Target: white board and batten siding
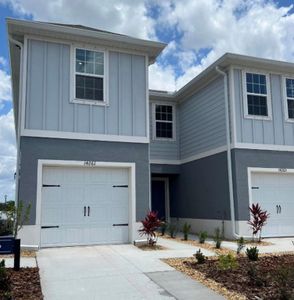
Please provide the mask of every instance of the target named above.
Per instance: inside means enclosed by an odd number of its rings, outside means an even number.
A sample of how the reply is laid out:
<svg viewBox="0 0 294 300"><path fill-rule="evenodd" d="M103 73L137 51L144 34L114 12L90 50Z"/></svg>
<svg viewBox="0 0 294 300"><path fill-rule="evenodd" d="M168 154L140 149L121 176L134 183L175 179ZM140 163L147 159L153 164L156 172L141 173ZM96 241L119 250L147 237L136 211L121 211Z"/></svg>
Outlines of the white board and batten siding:
<svg viewBox="0 0 294 300"><path fill-rule="evenodd" d="M118 168L96 167L92 168L84 167L67 167L45 166L43 169L42 192L41 219L41 247L81 245L100 244L129 243L129 172L127 168Z"/></svg>
<svg viewBox="0 0 294 300"><path fill-rule="evenodd" d="M108 84L109 106L103 106L80 104L70 102L71 93L70 89L71 73L71 48L69 44L58 43L29 39L28 46L26 98L25 129L77 133L79 133L147 137L147 133L146 76L146 56L109 51L109 72Z"/></svg>

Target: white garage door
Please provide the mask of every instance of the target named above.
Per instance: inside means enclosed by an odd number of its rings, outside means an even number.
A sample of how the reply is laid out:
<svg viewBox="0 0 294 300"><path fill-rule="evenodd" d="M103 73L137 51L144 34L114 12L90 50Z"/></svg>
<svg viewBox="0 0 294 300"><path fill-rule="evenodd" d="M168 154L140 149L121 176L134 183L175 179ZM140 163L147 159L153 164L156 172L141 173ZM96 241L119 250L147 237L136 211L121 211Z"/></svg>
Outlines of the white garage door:
<svg viewBox="0 0 294 300"><path fill-rule="evenodd" d="M56 246L118 243L124 243L128 242L129 202L129 180L128 169L124 168L107 168L95 167L91 168L83 167L44 167L43 172L42 199L41 224L41 247Z"/></svg>
<svg viewBox="0 0 294 300"><path fill-rule="evenodd" d="M259 203L264 210L267 210L270 216L266 225L263 230L263 236L294 236L294 174L286 173L257 173L252 173L251 185L252 197L252 203Z"/></svg>

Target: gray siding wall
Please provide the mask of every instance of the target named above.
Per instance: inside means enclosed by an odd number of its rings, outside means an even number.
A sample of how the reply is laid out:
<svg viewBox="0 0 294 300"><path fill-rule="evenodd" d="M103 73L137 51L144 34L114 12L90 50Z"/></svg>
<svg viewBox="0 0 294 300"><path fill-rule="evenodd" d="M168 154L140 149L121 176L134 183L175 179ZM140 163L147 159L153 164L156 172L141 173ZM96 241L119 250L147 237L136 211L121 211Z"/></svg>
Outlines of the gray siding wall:
<svg viewBox="0 0 294 300"><path fill-rule="evenodd" d="M207 157L191 162L180 165L180 175L175 177L171 184L173 188L170 207L171 213L171 217L188 218L211 219L227 220L230 219L229 190L228 183L227 162L226 151L218 154Z"/></svg>
<svg viewBox="0 0 294 300"><path fill-rule="evenodd" d="M109 51L109 106L102 106L70 103L70 83L71 79L70 68L70 46L65 44L48 42L33 40L28 40L28 59L27 76L26 99L26 109L25 128L29 129L84 133L90 133L133 136L146 136L146 72L145 57L143 56L121 53Z"/></svg>
<svg viewBox="0 0 294 300"><path fill-rule="evenodd" d="M179 142L180 138L178 129L178 125L179 121L178 118L177 105L175 105L175 121L174 125L176 126L175 130L176 134L175 141L169 141L157 140L153 139L153 133L154 129L153 125L153 118L152 103L167 104L174 104L170 102L154 101L152 101L149 106L150 130L150 160L154 159L161 160L159 159L168 160L178 160L179 158Z"/></svg>
<svg viewBox="0 0 294 300"><path fill-rule="evenodd" d="M250 167L273 168L294 168L294 153L292 152L273 151L263 150L232 149L232 161L233 179L234 189L235 211L237 220L249 220L249 212L248 208L249 204L248 183L248 179L247 168Z"/></svg>
<svg viewBox="0 0 294 300"><path fill-rule="evenodd" d="M142 220L145 216L149 208L149 186L150 180L149 171L148 144L124 143L89 141L63 139L41 138L21 137L20 149L21 151L21 164L19 190L19 199L26 203L30 202L32 206L29 224L35 224L36 212L37 171L37 165L38 159L71 160L86 161L84 160L97 161L122 162L136 162L136 217L137 221Z"/></svg>
<svg viewBox="0 0 294 300"><path fill-rule="evenodd" d="M244 101L242 84L242 71L239 69L235 69L233 73L234 75L235 108L236 120L236 126L237 142L246 143L268 144L285 145L294 145L294 124L285 121L284 106L284 100L282 90L282 76L275 74L270 74L270 87L272 107L272 120L263 120L249 119L244 117L244 112L243 101Z"/></svg>
<svg viewBox="0 0 294 300"><path fill-rule="evenodd" d="M180 157L183 159L222 146L226 145L225 114L224 89L223 78L219 77L213 81L186 100L181 103L178 108L179 118L180 151Z"/></svg>

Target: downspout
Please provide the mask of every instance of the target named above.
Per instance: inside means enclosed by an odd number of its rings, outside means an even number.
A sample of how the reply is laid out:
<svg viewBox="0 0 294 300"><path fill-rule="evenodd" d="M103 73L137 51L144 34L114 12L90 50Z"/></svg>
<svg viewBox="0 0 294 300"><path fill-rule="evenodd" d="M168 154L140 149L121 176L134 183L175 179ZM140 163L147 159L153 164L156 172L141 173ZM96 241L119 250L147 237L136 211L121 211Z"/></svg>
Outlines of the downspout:
<svg viewBox="0 0 294 300"><path fill-rule="evenodd" d="M228 175L229 189L230 211L232 230L233 236L236 238L240 238L240 236L236 231L235 209L234 201L233 188L232 166L231 153L231 145L230 130L229 109L228 88L228 78L227 74L223 71L217 66L216 66L215 70L224 77L224 90L225 106L225 110L226 132L227 154L227 167Z"/></svg>
<svg viewBox="0 0 294 300"><path fill-rule="evenodd" d="M21 118L21 103L23 99L22 98L22 85L23 77L22 79L23 67L23 44L9 36L9 42L19 47L20 49L20 69L19 74L20 72L19 85L18 114L17 118L18 120L16 134L17 157L16 167L15 188L15 201L16 207L18 204L18 197L19 183L20 163L20 138Z"/></svg>

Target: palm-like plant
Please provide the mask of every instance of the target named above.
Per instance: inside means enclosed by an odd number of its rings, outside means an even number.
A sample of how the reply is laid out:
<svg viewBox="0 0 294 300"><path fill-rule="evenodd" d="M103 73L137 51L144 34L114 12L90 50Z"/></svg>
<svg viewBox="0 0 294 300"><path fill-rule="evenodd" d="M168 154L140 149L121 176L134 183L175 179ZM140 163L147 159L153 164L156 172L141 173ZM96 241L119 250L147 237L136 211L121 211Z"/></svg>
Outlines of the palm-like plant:
<svg viewBox="0 0 294 300"><path fill-rule="evenodd" d="M249 208L251 216L251 220L247 222L251 227L252 229L253 237L256 237L259 233L258 240L260 243L261 239L261 235L263 226L265 226L269 217L270 214L265 211L262 210L260 205L258 203L256 204L252 204L251 208L250 206Z"/></svg>
<svg viewBox="0 0 294 300"><path fill-rule="evenodd" d="M139 233L141 236L146 235L148 244L152 246L157 243L156 230L161 226L161 222L158 218L158 213L154 211L149 211L145 218L145 219L141 221L142 225L142 227L143 228L139 229Z"/></svg>

